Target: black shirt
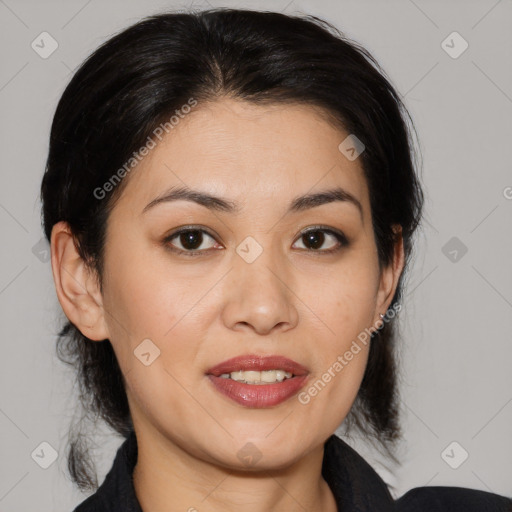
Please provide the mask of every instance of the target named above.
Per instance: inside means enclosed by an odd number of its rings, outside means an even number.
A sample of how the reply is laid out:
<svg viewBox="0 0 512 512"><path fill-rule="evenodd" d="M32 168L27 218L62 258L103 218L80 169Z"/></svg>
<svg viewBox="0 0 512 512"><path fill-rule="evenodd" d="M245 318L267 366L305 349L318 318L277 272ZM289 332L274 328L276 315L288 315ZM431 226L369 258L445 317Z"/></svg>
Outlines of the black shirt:
<svg viewBox="0 0 512 512"><path fill-rule="evenodd" d="M397 500L393 500L386 484L374 469L351 447L336 435L332 435L325 444L322 474L333 493L339 510L345 512L446 512L512 512L512 499L489 492L458 487L418 487L408 491ZM137 442L133 431L119 448L112 467L102 484L95 493L82 502L73 512L143 512L135 494L132 478L132 474L137 460Z"/></svg>

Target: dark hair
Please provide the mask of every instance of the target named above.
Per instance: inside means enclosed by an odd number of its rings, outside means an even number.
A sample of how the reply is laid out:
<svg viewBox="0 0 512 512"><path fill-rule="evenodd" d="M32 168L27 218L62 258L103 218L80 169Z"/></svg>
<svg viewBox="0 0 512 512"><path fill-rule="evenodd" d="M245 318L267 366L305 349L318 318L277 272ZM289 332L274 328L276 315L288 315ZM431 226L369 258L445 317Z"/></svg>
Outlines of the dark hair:
<svg viewBox="0 0 512 512"><path fill-rule="evenodd" d="M360 158L369 190L373 226L380 267L391 264L396 235L391 227L401 224L407 268L412 248L412 236L419 224L423 205L423 195L416 172L415 149L412 143L412 120L400 98L371 54L327 22L312 15L289 16L279 13L232 9L211 9L203 12L165 13L148 17L122 31L105 42L83 62L62 94L52 123L48 158L41 188L42 212L45 235L50 242L53 224L62 221L68 222L79 254L96 273L102 291L103 253L107 220L128 178L124 178L103 201L95 197L94 190L104 185L146 141L156 128L193 97L199 103L229 96L257 104L303 104L315 107L337 126L356 136L366 147ZM56 349L59 358L76 369L79 394L85 418L101 419L123 437L127 437L133 428L121 371L109 340L93 343L68 320L60 331ZM343 425L354 426L373 441L377 440L396 461L392 448L400 437L395 345L397 334L394 322L387 322L373 336L366 370L356 400ZM83 490L96 488L98 484L89 453L87 439L80 430L84 417L76 430L71 428L67 466L75 483ZM401 276L391 305L396 305L401 298L405 269Z"/></svg>

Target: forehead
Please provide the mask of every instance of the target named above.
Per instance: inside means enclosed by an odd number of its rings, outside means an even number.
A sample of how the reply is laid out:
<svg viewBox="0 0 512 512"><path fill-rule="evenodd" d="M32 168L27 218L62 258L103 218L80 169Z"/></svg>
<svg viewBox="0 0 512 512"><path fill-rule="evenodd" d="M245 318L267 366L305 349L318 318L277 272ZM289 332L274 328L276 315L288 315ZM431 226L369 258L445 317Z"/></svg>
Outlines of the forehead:
<svg viewBox="0 0 512 512"><path fill-rule="evenodd" d="M160 193L172 186L184 186L228 198L250 208L280 206L296 196L339 185L359 199L365 211L369 206L366 182L359 159L349 161L337 147L350 134L328 122L319 109L306 105L275 104L262 106L235 99L223 99L203 104L199 103L187 114L183 114L160 140L154 136L155 145L130 174L120 202L130 205L130 209L140 211Z"/></svg>

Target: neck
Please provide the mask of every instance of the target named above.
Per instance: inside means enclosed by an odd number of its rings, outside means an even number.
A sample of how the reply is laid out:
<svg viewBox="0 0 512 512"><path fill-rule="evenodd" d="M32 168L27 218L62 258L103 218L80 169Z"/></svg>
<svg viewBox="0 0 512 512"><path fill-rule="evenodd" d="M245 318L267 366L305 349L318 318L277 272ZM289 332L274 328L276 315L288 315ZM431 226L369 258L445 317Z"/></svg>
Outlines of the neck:
<svg viewBox="0 0 512 512"><path fill-rule="evenodd" d="M321 473L324 450L323 444L309 453L305 457L289 466L278 470L248 471L227 468L207 462L191 455L164 437L137 434L138 460L133 472L133 481L136 495L143 510L160 511L177 511L200 512L207 510L211 512L239 512L241 506L245 512L267 512L271 510L285 510L291 512L317 511L328 512L337 512L333 494Z"/></svg>

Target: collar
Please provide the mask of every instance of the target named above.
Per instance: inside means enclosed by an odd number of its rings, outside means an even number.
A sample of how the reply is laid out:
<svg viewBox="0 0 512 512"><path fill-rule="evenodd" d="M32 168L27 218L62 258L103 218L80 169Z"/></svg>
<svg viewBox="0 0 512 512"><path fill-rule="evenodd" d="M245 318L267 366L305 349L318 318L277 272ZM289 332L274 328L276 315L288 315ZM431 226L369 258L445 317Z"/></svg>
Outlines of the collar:
<svg viewBox="0 0 512 512"><path fill-rule="evenodd" d="M324 457L322 465L322 474L332 491L339 510L346 512L369 512L374 511L385 512L392 511L394 504L393 499L385 483L372 467L351 447L344 441L334 434L326 440L324 447ZM137 461L137 440L133 430L117 451L114 462L103 483L96 492L76 508L74 512L102 511L143 512L135 494L132 477L133 471Z"/></svg>

